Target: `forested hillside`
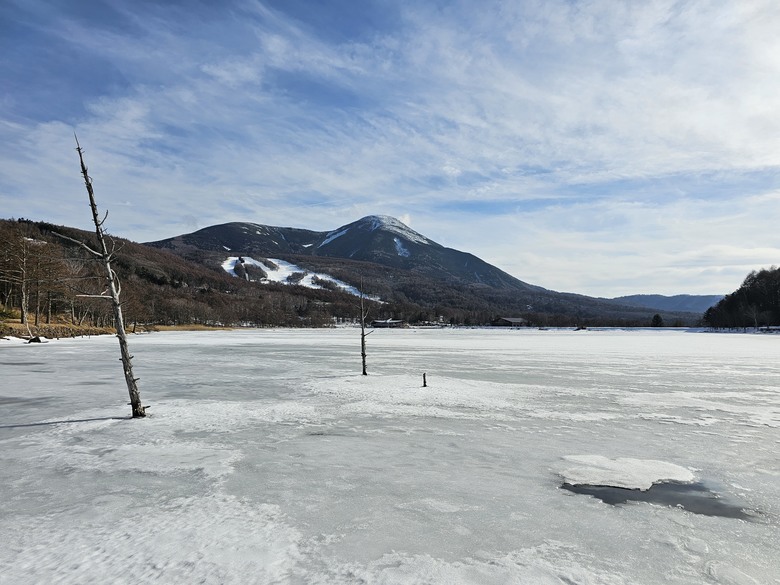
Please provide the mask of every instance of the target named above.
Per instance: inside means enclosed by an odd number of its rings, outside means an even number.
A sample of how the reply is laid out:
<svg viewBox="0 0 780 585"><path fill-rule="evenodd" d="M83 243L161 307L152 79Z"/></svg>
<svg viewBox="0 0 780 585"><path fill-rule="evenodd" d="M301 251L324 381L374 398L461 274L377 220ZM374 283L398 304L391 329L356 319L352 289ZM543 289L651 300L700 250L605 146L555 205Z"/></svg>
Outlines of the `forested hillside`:
<svg viewBox="0 0 780 585"><path fill-rule="evenodd" d="M651 324L654 313L659 312L663 322L669 325L691 325L698 322L702 311L650 307L554 291L521 280L469 253L442 246L393 217L372 215L328 231L316 231L243 222L216 225L149 244L170 251L195 262L216 266L237 255L250 256L249 268L273 258L293 263L313 272L326 273L354 286L367 282L372 294L377 295L388 304L382 308L394 311L393 316L410 322L443 320L451 323L480 325L491 322L498 316L520 317L533 324L555 326L588 325L642 326Z"/></svg>
<svg viewBox="0 0 780 585"><path fill-rule="evenodd" d="M193 261L163 250L115 238L117 253L113 264L122 285L123 311L128 327L168 325L251 326L322 326L356 319L359 314L359 298L339 290L315 289L289 284L251 282L228 275L217 262ZM85 331L112 325L111 306L107 301L83 296L102 292L104 283L98 264L78 246L57 236L55 232L90 243L94 242L94 234L62 226L24 220L0 220L0 300L3 319L18 319L32 328L67 323ZM369 319L399 318L409 322L434 321L456 324L486 324L507 302L495 305L489 295L484 297L465 286L433 286L420 281L420 277L369 263L332 259L327 266L335 277L359 286L362 279L366 294L388 301L370 302ZM301 261L303 268L314 268Z"/></svg>
<svg viewBox="0 0 780 585"><path fill-rule="evenodd" d="M350 319L357 314L355 296L333 291L318 291L295 286L269 285L262 286L229 276L222 270L187 261L181 257L116 237L116 259L113 264L122 285L123 312L129 328L135 325L181 325L185 324L228 325L244 324L255 325L315 326L331 323L331 317ZM77 245L57 237L56 232L88 242L94 242L95 234L40 222L0 220L0 306L4 319L16 318L33 327L62 322L83 327L111 326L112 318L110 303L82 295L101 293L104 283L99 266Z"/></svg>
<svg viewBox="0 0 780 585"><path fill-rule="evenodd" d="M243 326L323 326L359 318L359 299L353 294L332 288L315 289L299 286L294 279L284 283L252 281L230 275L220 266L226 252L191 249L182 255L115 237L116 257L112 264L122 284L123 311L128 329L172 325ZM468 283L433 277L418 270L408 270L344 258L289 254L286 259L308 271L326 273L382 301L370 301L369 319L400 319L409 323L437 323L463 325L486 325L501 317L522 317L531 325L558 326L649 326L654 310L620 306L606 300L545 290L541 287L525 286L521 290L492 287L484 283ZM85 296L102 293L105 283L97 263L76 244L58 237L55 232L92 244L95 233L21 219L0 221L0 319L29 325L32 334L45 325L79 327L81 331L113 325L110 302ZM699 317L689 313L662 313L667 325L693 325Z"/></svg>
<svg viewBox="0 0 780 585"><path fill-rule="evenodd" d="M706 311L704 318L706 325L717 328L740 328L772 326L780 326L780 268L774 267L750 272L740 287L734 292L728 295L717 304Z"/></svg>
<svg viewBox="0 0 780 585"><path fill-rule="evenodd" d="M149 243L148 245L172 251L186 257L194 252L213 252L223 255L229 251L251 256L284 258L311 256L310 262L316 262L321 258L336 258L384 266L389 268L418 274L453 284L472 285L484 285L498 289L523 291L538 290L547 293L543 288L526 283L471 254L443 246L413 230L395 218L388 216L368 216L329 231L318 232L296 228L273 226L254 223L236 222L206 227L192 233Z"/></svg>

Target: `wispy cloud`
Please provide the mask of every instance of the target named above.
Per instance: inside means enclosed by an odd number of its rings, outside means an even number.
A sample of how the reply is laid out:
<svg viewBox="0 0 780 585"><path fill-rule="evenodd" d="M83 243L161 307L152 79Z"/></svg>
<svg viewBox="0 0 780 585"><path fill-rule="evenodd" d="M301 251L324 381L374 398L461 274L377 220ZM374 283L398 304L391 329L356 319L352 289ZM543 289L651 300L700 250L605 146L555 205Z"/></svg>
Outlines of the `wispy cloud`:
<svg viewBox="0 0 780 585"><path fill-rule="evenodd" d="M95 13L54 2L7 2L1 8L3 62L0 75L9 82L0 99L0 203L4 214L85 226L71 133L79 132L103 206L112 209L111 229L139 241L165 237L200 226L238 219L327 230L365 214L384 213L406 217L420 231L444 244L477 253L524 280L557 289L609 296L634 292L728 292L750 268L779 262L780 238L775 227L780 185L780 13L774 2L538 2L368 2L349 8L342 2L237 2L199 5L114 0Z"/></svg>

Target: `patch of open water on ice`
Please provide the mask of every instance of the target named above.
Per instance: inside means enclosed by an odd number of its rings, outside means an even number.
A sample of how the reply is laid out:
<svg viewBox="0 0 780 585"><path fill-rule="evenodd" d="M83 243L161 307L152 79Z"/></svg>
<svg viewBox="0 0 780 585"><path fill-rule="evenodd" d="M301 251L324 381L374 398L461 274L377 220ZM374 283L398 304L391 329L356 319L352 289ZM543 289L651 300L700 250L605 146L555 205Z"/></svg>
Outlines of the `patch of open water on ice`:
<svg viewBox="0 0 780 585"><path fill-rule="evenodd" d="M726 499L721 495L711 490L701 482L690 483L676 482L665 482L654 484L648 490L629 489L620 487L596 485L575 485L563 482L562 488L577 494L588 495L595 497L610 505L626 504L630 502L645 502L679 508L697 514L755 521L762 517L758 512L747 509L743 506Z"/></svg>

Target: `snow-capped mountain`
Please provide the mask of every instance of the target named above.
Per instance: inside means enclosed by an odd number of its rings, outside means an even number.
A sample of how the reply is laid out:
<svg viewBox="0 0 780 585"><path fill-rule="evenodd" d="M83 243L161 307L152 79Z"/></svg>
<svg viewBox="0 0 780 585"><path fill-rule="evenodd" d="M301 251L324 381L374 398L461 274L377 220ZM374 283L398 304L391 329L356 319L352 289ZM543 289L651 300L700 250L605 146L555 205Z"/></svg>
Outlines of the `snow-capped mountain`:
<svg viewBox="0 0 780 585"><path fill-rule="evenodd" d="M411 258L413 249L420 254L427 247L442 248L439 244L421 235L393 217L387 216L368 216L328 233L315 252L324 255L374 261L386 255L399 258Z"/></svg>
<svg viewBox="0 0 780 585"><path fill-rule="evenodd" d="M431 277L464 284L481 285L501 289L542 290L519 280L473 255L443 246L418 233L393 217L372 215L327 232L237 222L207 227L190 234L151 243L151 245L184 253L189 249L223 252L226 257L240 254L258 258L278 257L286 255L339 258L373 263L398 269L414 271Z"/></svg>
<svg viewBox="0 0 780 585"><path fill-rule="evenodd" d="M393 217L371 215L335 229L323 232L242 222L217 225L147 245L171 250L179 256L225 270L258 283L307 284L311 278L312 287L351 292L344 287L363 288L377 298L400 307L426 307L441 313L447 306L467 311L482 311L480 320L489 314L530 315L564 315L569 321L626 324L649 323L653 309L625 306L615 301L553 291L524 282L471 254L443 246L415 231ZM691 315L662 313L670 323L690 319ZM273 266L280 267L283 262L296 267L278 271L268 269Z"/></svg>

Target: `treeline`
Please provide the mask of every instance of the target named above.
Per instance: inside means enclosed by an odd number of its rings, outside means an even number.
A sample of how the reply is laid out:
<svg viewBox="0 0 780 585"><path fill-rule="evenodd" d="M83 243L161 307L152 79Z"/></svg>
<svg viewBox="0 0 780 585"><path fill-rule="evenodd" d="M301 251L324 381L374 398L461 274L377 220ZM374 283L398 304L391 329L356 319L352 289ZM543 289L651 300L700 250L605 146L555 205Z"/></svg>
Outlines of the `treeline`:
<svg viewBox="0 0 780 585"><path fill-rule="evenodd" d="M291 261L313 271L325 272L345 282L354 282L358 273L370 287L370 292L390 302L384 308L386 312L394 312L391 316L413 323L441 320L445 323L460 325L487 325L501 317L522 317L534 326L564 327L587 326L639 327L650 326L657 310L633 306L622 306L612 301L568 293L560 293L533 286L521 290L500 289L481 284L464 284L431 278L422 272L396 269L376 264L329 257L298 256ZM661 311L662 320L669 326L691 326L700 324L701 314Z"/></svg>
<svg viewBox="0 0 780 585"><path fill-rule="evenodd" d="M40 237L40 232L35 226L23 221L14 222L2 221L0 227L0 300L2 304L2 314L7 317L13 308L17 309L22 323L38 325L40 321L51 322L52 314L63 311L67 308L75 313L76 308L70 305L71 297L68 293L68 286L83 276L80 264L70 262L61 245L53 245L46 239Z"/></svg>
<svg viewBox="0 0 780 585"><path fill-rule="evenodd" d="M705 324L714 328L757 328L771 326L780 326L780 268L774 267L750 272L740 287L705 312L704 319Z"/></svg>

